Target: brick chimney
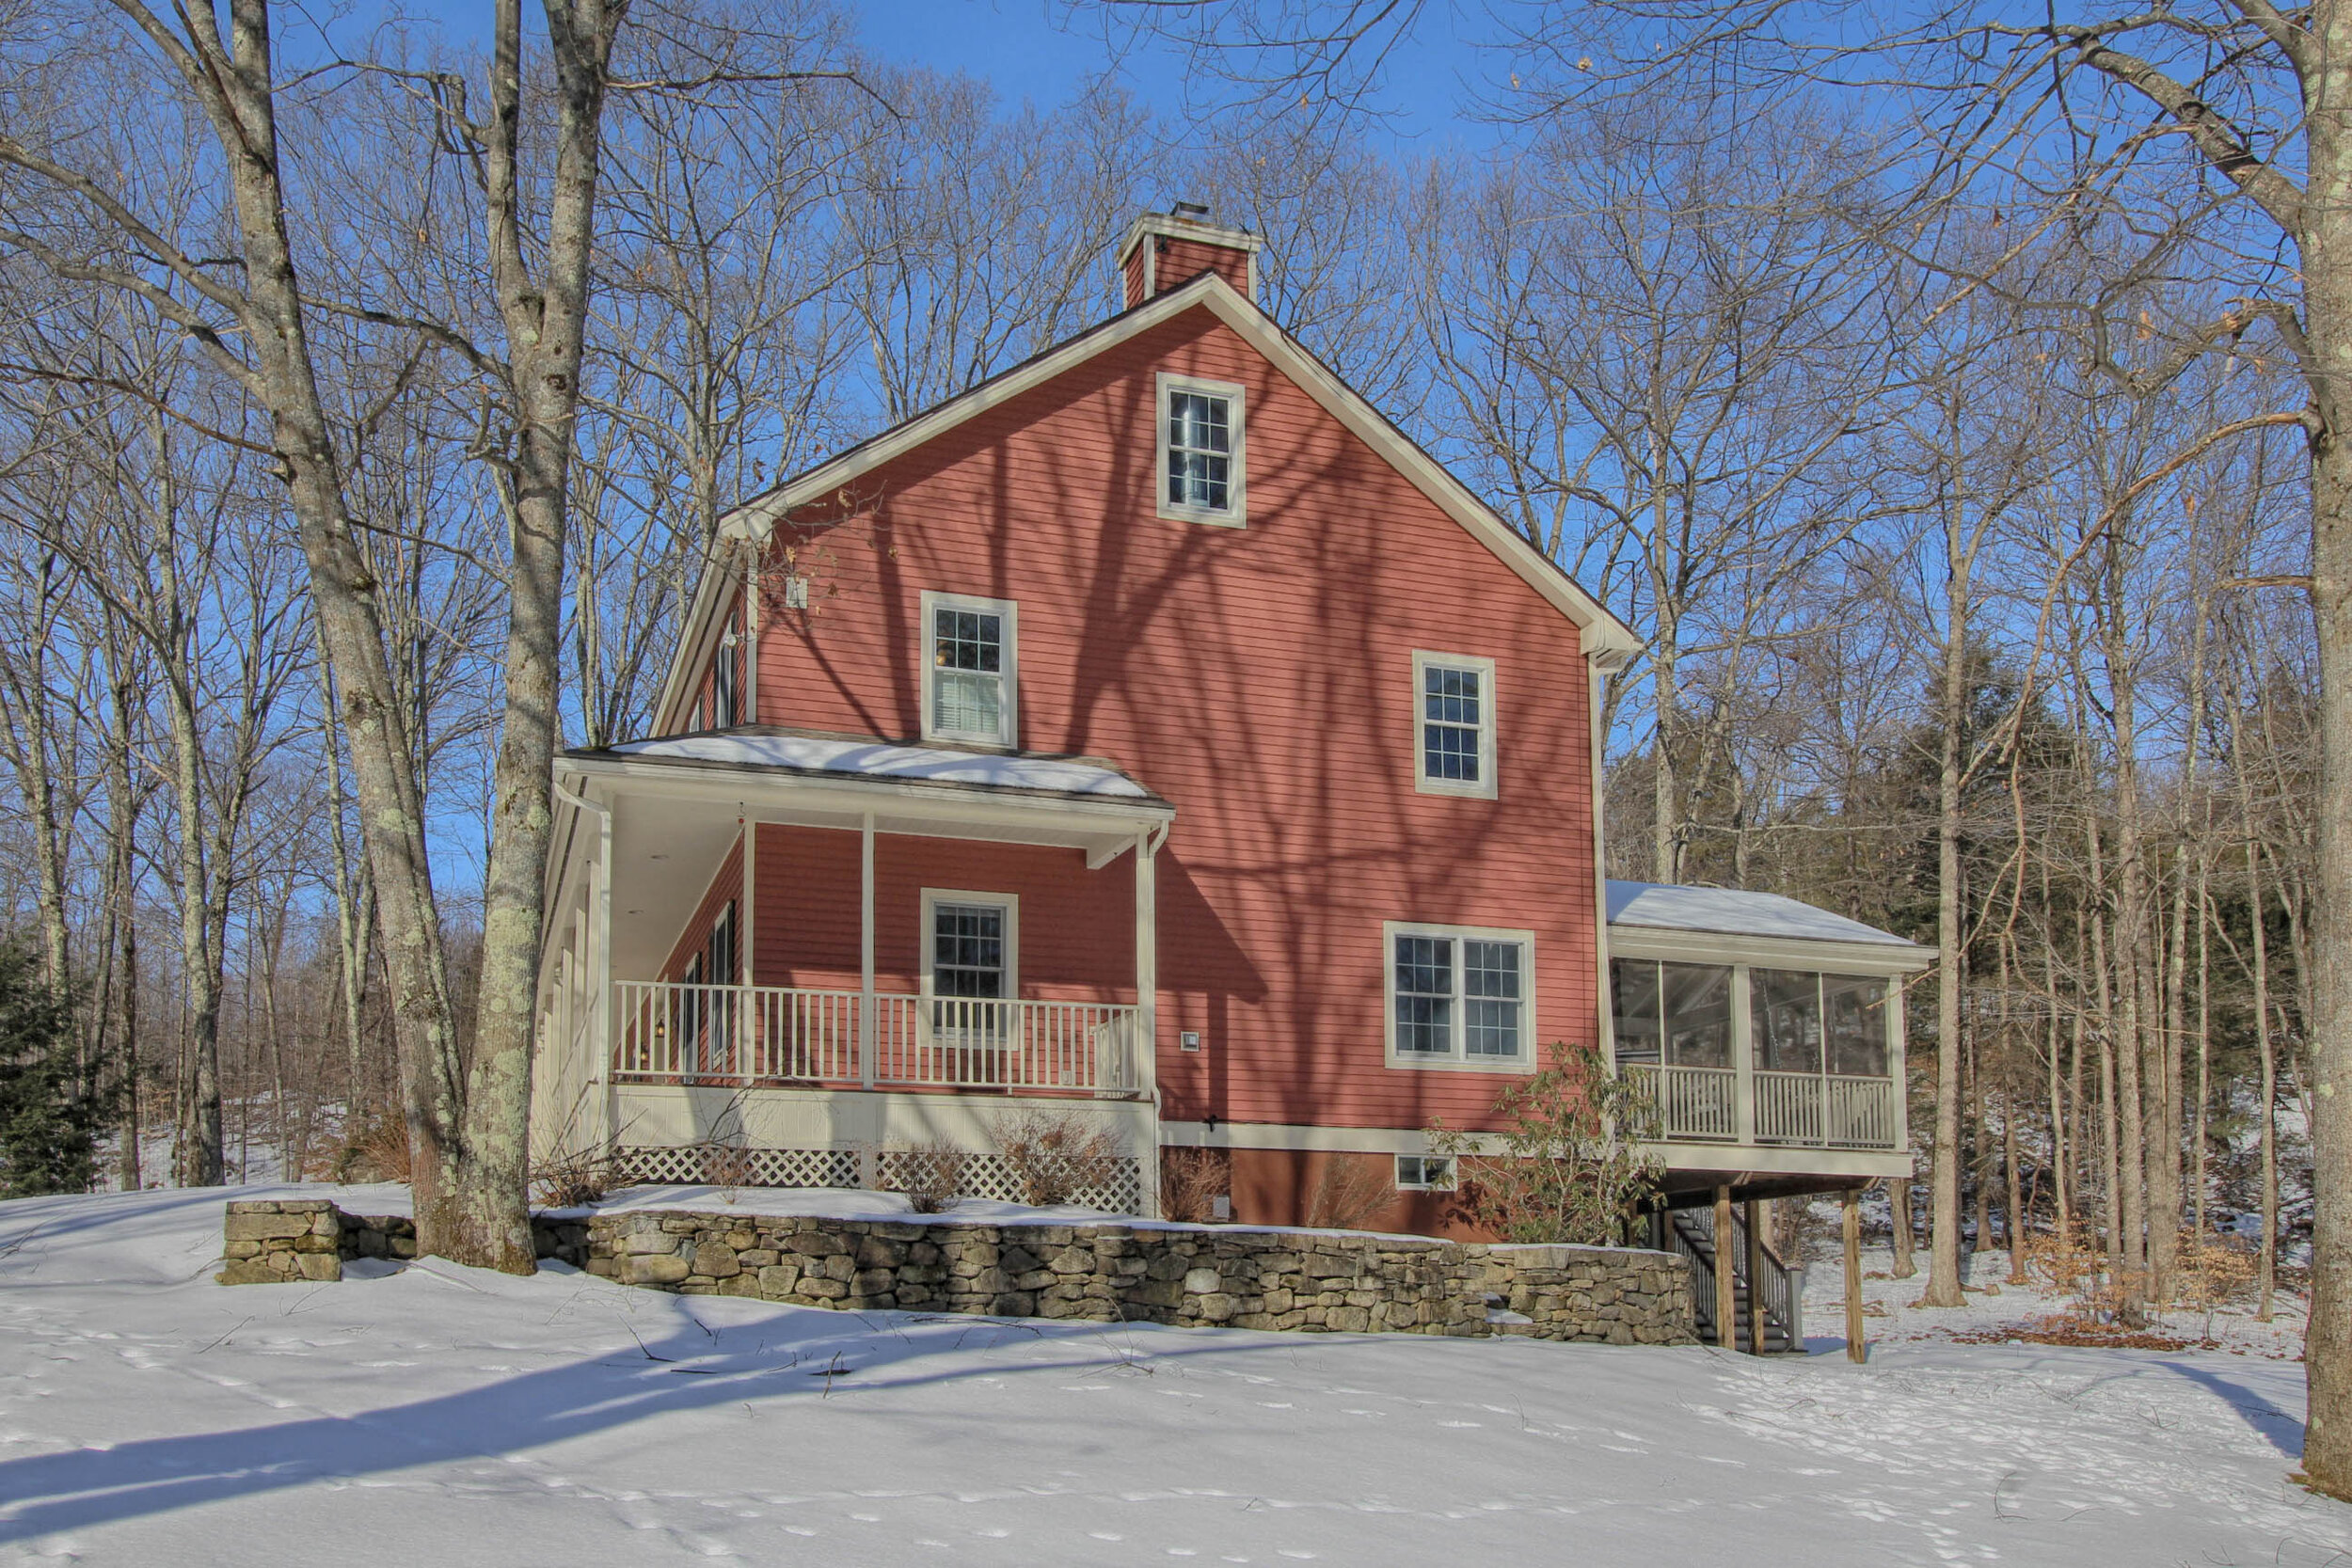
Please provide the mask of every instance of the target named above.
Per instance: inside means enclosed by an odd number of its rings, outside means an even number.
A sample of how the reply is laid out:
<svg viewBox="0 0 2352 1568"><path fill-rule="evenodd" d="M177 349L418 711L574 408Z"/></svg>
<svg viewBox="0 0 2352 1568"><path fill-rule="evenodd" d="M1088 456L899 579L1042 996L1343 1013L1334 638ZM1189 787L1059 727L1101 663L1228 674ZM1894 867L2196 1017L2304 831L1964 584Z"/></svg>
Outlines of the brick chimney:
<svg viewBox="0 0 2352 1568"><path fill-rule="evenodd" d="M1215 271L1246 298L1255 299L1258 254L1263 242L1255 234L1216 226L1209 220L1206 206L1178 201L1168 214L1143 214L1130 225L1117 256L1124 280L1124 306L1130 309L1192 280L1204 272Z"/></svg>

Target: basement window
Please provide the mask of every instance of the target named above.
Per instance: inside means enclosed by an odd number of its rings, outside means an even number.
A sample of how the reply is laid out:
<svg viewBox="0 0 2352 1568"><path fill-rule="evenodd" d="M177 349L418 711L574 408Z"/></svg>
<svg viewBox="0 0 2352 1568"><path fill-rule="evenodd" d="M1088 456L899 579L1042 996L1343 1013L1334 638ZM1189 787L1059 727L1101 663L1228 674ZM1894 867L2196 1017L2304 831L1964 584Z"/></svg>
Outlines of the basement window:
<svg viewBox="0 0 2352 1568"><path fill-rule="evenodd" d="M1452 1191L1455 1186L1454 1162L1451 1158L1429 1155L1398 1155L1395 1159L1395 1185L1401 1191Z"/></svg>
<svg viewBox="0 0 2352 1568"><path fill-rule="evenodd" d="M1245 491L1244 388L1234 384L1162 375L1158 379L1158 514L1162 518L1240 527L1246 522Z"/></svg>

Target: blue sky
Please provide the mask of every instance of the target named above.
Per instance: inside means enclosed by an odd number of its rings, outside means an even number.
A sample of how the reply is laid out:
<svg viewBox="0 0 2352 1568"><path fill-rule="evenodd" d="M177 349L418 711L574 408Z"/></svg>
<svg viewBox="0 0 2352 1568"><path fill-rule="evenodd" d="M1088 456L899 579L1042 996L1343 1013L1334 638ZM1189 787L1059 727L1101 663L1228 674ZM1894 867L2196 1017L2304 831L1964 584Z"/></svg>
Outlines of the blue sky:
<svg viewBox="0 0 2352 1568"><path fill-rule="evenodd" d="M1066 101L1115 63L1104 40L1104 18L1119 14L1087 0L841 0L858 19L859 40L876 54L894 60L981 77L993 83L1009 111L1028 98L1042 107ZM1406 56L1396 60L1381 102L1389 119L1375 134L1423 148L1454 140L1485 141L1488 129L1457 115L1465 86L1480 74L1483 57L1456 33L1456 7L1438 0ZM1145 103L1173 119L1185 112L1185 55L1163 43L1130 51L1118 64L1123 83ZM454 38L484 37L490 8L481 0L409 0L405 9L436 22Z"/></svg>

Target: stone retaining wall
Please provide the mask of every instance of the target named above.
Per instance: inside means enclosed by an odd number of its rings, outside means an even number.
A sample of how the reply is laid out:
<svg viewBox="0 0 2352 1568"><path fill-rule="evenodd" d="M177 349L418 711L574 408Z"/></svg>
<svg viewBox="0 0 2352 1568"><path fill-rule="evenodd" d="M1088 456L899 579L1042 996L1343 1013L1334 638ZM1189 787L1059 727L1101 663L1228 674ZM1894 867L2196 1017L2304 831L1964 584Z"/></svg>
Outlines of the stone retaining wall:
<svg viewBox="0 0 2352 1568"><path fill-rule="evenodd" d="M627 1285L843 1309L887 1309L1318 1332L1398 1332L1470 1337L1497 1334L1622 1344L1683 1344L1694 1340L1684 1261L1661 1252L1565 1246L1504 1246L1339 1232L1140 1227L1117 1223L1002 1224L835 1219L677 1211L642 1211L533 1221L540 1252ZM325 1199L230 1203L224 1284L339 1279L347 1258L414 1256L412 1222L342 1214Z"/></svg>
<svg viewBox="0 0 2352 1568"><path fill-rule="evenodd" d="M415 1225L412 1215L362 1215L348 1213L326 1199L230 1200L224 1220L224 1268L215 1277L223 1285L340 1281L343 1263L361 1259L405 1260L416 1257ZM585 1266L588 1255L586 1222L532 1216L535 1255Z"/></svg>

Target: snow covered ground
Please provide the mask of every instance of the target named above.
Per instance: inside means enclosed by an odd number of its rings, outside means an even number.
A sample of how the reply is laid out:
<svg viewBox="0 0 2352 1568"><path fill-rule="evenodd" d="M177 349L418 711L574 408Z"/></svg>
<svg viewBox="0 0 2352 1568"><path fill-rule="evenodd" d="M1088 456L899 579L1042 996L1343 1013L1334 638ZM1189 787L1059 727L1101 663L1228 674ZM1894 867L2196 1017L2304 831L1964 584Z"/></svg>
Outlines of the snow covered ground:
<svg viewBox="0 0 2352 1568"><path fill-rule="evenodd" d="M854 1315L620 1289L565 1270L521 1281L434 1263L337 1285L224 1288L211 1282L224 1193L155 1192L0 1204L0 1561L646 1564L699 1558L834 1564L1233 1562L1827 1565L1851 1563L2322 1564L2352 1557L2352 1512L2294 1487L2302 1370L2290 1359L1972 1345L1899 1332L1862 1368L1837 1354L1835 1287L1811 1311L1815 1356L1764 1362L1710 1352ZM395 1193L347 1193L347 1207L383 1210Z"/></svg>

